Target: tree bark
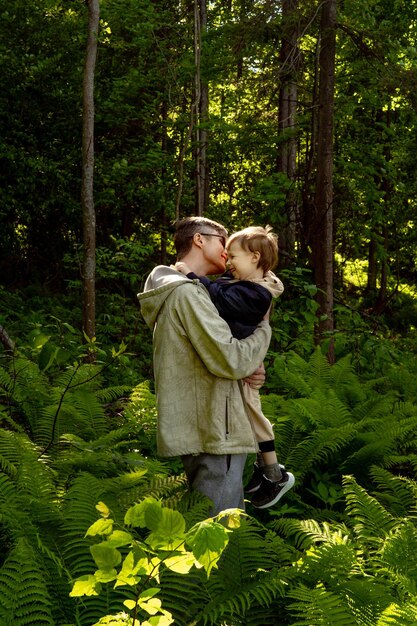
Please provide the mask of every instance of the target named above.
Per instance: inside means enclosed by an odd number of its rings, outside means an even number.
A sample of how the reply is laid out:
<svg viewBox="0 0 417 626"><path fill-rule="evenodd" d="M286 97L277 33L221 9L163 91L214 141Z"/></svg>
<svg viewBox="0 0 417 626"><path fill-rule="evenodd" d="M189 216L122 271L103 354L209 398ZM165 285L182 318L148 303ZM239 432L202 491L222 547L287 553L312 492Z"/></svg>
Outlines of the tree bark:
<svg viewBox="0 0 417 626"><path fill-rule="evenodd" d="M194 7L195 29L195 73L196 129L195 137L196 191L196 215L203 216L208 206L208 176L207 153L207 132L206 127L208 116L208 85L201 72L202 47L203 36L207 27L207 11L206 0L195 0Z"/></svg>
<svg viewBox="0 0 417 626"><path fill-rule="evenodd" d="M294 183L288 195L287 206L287 225L280 231L280 258L283 264L293 258L296 238L297 212L297 202L295 190L296 170L296 138L293 133L286 137L284 136L295 129L296 121L296 115L298 91L295 77L299 63L299 52L298 41L299 35L297 23L294 17L298 8L298 0L282 0L282 9L283 21L288 20L288 27L284 30L280 53L281 84L279 98L279 112L278 116L279 132L283 139L278 152L277 166L278 172L282 172Z"/></svg>
<svg viewBox="0 0 417 626"><path fill-rule="evenodd" d="M13 352L15 347L13 342L6 331L3 326L0 325L0 342L3 346L7 353L8 352Z"/></svg>
<svg viewBox="0 0 417 626"><path fill-rule="evenodd" d="M81 198L83 218L83 237L84 247L83 270L83 330L87 337L91 339L95 336L95 276L96 262L95 258L96 252L96 221L93 190L94 176L94 81L97 51L97 42L99 23L99 0L87 0L88 12L88 32L86 53L83 77L83 116L82 139L82 179Z"/></svg>
<svg viewBox="0 0 417 626"><path fill-rule="evenodd" d="M312 233L312 255L315 280L318 290L316 298L319 306L317 313L318 317L315 333L316 343L320 343L334 331L333 312L333 137L334 115L334 83L336 40L336 0L328 0L323 3L321 17L321 42L319 56L320 75L319 80L319 103L318 126L316 186L314 209L314 225ZM333 340L331 339L328 354L329 362L334 362L334 351Z"/></svg>

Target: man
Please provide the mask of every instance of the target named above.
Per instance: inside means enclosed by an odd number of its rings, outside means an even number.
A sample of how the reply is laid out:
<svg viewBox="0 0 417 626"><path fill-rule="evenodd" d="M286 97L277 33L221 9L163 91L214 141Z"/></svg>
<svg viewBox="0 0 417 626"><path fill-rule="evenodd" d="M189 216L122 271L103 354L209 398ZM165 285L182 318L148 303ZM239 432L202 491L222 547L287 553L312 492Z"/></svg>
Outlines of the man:
<svg viewBox="0 0 417 626"><path fill-rule="evenodd" d="M205 287L197 280L191 281L171 267L157 266L147 278L143 292L138 295L144 320L153 331L154 363L158 417L158 453L164 457L180 456L191 488L200 491L213 501L212 515L228 508L244 508L242 478L247 453L258 451L251 423L246 410L239 381L253 373L264 359L271 337L271 330L267 321L262 321L249 338L240 340L233 338L229 326L219 315ZM178 222L174 239L178 261L184 261L196 275L220 274L225 270L227 256L225 250L227 232L222 225L208 219L196 217Z"/></svg>

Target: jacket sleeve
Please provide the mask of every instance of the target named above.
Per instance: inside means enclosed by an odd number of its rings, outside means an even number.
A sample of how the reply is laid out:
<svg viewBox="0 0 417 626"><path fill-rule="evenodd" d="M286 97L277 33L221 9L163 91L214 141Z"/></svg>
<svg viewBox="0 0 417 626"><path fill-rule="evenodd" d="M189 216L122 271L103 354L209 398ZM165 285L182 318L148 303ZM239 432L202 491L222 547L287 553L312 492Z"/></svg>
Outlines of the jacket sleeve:
<svg viewBox="0 0 417 626"><path fill-rule="evenodd" d="M195 283L184 283L176 288L170 310L171 323L177 327L176 331L185 334L200 358L211 373L219 377L237 380L245 377L253 373L263 360L268 349L271 336L271 329L266 320L260 323L248 338L240 340L233 338L229 326L220 316L216 308L208 296L207 291Z"/></svg>
<svg viewBox="0 0 417 626"><path fill-rule="evenodd" d="M272 296L268 290L256 283L252 283L248 281L241 281L229 284L210 280L209 278L202 276L198 276L192 272L186 275L191 279L198 279L207 289L214 304L222 317L227 320L248 322L248 324L259 323L268 310L271 304Z"/></svg>
<svg viewBox="0 0 417 626"><path fill-rule="evenodd" d="M245 281L239 281L241 282L228 285L224 289L219 283L215 300L212 298L221 316L228 320L242 320L251 323L255 320L261 321L263 317L268 310L271 303L272 297L268 290L253 283L249 283Z"/></svg>

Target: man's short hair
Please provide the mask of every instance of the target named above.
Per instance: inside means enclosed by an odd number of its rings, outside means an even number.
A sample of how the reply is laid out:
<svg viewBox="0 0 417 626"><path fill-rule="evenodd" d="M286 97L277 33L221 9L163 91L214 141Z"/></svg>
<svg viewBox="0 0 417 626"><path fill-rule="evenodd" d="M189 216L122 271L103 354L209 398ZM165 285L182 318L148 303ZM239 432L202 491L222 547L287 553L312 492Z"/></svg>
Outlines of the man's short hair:
<svg viewBox="0 0 417 626"><path fill-rule="evenodd" d="M260 256L258 267L261 267L265 273L275 267L278 262L278 239L277 235L273 233L271 226L262 227L258 226L252 226L236 232L231 235L227 242L227 248L232 243L238 243L244 250L252 252L259 252Z"/></svg>
<svg viewBox="0 0 417 626"><path fill-rule="evenodd" d="M178 261L185 257L191 249L193 236L199 232L202 234L207 233L207 229L210 229L216 233L227 238L227 230L219 223L207 218L195 216L196 217L188 217L178 221L175 224L174 243Z"/></svg>

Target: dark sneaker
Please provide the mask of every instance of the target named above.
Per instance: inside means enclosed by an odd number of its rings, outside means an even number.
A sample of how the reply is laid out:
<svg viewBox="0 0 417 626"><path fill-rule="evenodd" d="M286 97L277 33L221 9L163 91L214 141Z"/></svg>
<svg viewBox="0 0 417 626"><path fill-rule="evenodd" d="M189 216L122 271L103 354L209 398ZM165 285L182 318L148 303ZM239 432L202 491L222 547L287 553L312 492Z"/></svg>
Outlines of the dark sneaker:
<svg viewBox="0 0 417 626"><path fill-rule="evenodd" d="M259 489L261 485L263 477L264 477L263 470L257 463L254 463L253 468L253 473L251 478L247 484L244 488L245 493L253 493ZM282 470L286 469L284 465L279 464L280 469Z"/></svg>
<svg viewBox="0 0 417 626"><path fill-rule="evenodd" d="M244 488L245 493L253 493L259 489L261 485L263 476L263 470L259 467L257 463L254 463L253 468L253 472L252 476L247 484Z"/></svg>
<svg viewBox="0 0 417 626"><path fill-rule="evenodd" d="M292 473L282 470L283 479L279 482L274 482L263 476L261 484L252 499L252 505L256 508L262 509L270 507L277 503L284 494L292 488L295 482L295 479Z"/></svg>

